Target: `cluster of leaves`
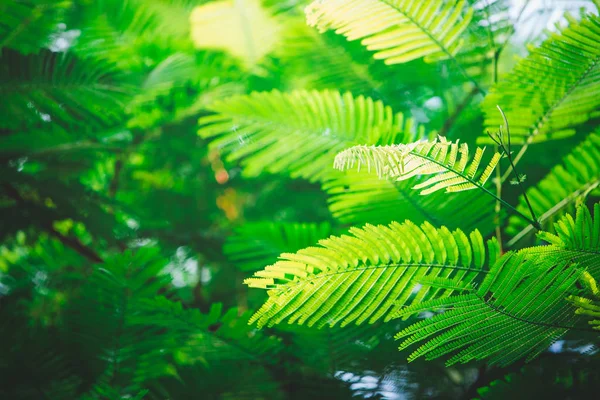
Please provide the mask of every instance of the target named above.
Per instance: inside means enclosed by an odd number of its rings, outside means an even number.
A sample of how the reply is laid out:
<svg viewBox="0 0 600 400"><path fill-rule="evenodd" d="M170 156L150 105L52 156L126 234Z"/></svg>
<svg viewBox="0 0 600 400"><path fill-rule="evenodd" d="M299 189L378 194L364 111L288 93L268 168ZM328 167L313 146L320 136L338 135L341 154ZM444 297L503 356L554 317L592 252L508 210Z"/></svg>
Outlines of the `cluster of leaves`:
<svg viewBox="0 0 600 400"><path fill-rule="evenodd" d="M0 4L0 239L0 397L20 399L352 398L438 398L509 397L532 376L550 383L565 396L578 396L598 384L594 341L600 316L596 280L600 278L600 204L594 204L600 182L600 66L600 20L592 2L580 1L591 12L566 13L562 24L549 33L533 33L528 55L513 65L509 54L523 50L519 33L529 15L548 11L526 4L518 11L506 0L241 0L117 0L79 1L21 0ZM571 350L546 352L560 342ZM551 3L551 12L565 11Z"/></svg>

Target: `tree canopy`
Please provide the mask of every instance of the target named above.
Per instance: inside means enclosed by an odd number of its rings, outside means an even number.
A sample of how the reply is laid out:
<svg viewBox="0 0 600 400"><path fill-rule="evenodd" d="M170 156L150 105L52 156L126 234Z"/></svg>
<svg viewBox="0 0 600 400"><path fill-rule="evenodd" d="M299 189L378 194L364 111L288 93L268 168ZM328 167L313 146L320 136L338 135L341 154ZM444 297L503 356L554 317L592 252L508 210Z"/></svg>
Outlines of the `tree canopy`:
<svg viewBox="0 0 600 400"><path fill-rule="evenodd" d="M297 399L418 399L595 398L600 391L600 360L597 348L600 316L600 2L594 1L441 0L4 0L0 12L0 398L64 400Z"/></svg>

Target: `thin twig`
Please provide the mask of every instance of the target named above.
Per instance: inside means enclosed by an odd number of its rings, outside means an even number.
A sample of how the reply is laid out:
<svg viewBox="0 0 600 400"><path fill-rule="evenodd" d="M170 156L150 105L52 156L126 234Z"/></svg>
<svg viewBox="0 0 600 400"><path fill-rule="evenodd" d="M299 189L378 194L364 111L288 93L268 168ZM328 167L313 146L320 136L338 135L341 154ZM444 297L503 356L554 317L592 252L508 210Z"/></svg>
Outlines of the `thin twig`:
<svg viewBox="0 0 600 400"><path fill-rule="evenodd" d="M541 225L537 219L534 211L528 198L525 190L522 184L521 176L516 169L512 154L509 123L507 118L501 107L497 105L497 107L503 118L507 137L507 146L504 142L504 135L501 128L497 138L494 138L491 134L490 136L494 142L502 148L508 159L513 172L515 175L517 183L525 200L530 212L532 220L532 226L541 231Z"/></svg>
<svg viewBox="0 0 600 400"><path fill-rule="evenodd" d="M504 253L503 252L502 245L503 242L502 237L502 230L500 222L501 202L497 200L495 206L495 220L494 218L496 238L498 243L500 247L500 254ZM498 198L502 198L502 191L501 170L501 166L499 162L496 168L496 176L495 180L496 190L496 194ZM495 149L497 153L498 147L496 144Z"/></svg>
<svg viewBox="0 0 600 400"><path fill-rule="evenodd" d="M490 17L488 10L486 9L486 17L488 24L488 36L490 41L490 45L494 48L494 53L492 61L493 63L493 82L495 85L498 81L498 62L501 51L496 45ZM502 235L502 228L500 222L501 202L497 200L495 206L495 218L494 216L495 232L496 237L501 255L503 253L502 244L503 244ZM501 163L498 163L496 170L496 180L495 178L496 193L497 197L501 199L502 197ZM495 152L498 152L498 144L495 147Z"/></svg>
<svg viewBox="0 0 600 400"><path fill-rule="evenodd" d="M517 25L524 14L524 12L528 5L528 1L525 1L519 12L515 21L511 26L510 32L509 33L506 39L496 50L498 57L508 44L509 43L512 36L516 31L515 26Z"/></svg>
<svg viewBox="0 0 600 400"><path fill-rule="evenodd" d="M64 245L74 250L91 261L95 263L103 263L104 261L95 251L86 246L77 239L63 235L54 228L51 223L43 225L46 231L61 242Z"/></svg>
<svg viewBox="0 0 600 400"><path fill-rule="evenodd" d="M489 195L498 201L504 206L511 210L522 218L529 223L535 226L539 226L536 220L528 217L510 204L482 185L470 178L464 173L454 170L452 170L453 173L465 179L487 194ZM422 158L440 166L441 167L447 169L447 166L434 158L426 156L420 154L410 153L414 155ZM496 143L501 144L497 142L490 134L490 136Z"/></svg>

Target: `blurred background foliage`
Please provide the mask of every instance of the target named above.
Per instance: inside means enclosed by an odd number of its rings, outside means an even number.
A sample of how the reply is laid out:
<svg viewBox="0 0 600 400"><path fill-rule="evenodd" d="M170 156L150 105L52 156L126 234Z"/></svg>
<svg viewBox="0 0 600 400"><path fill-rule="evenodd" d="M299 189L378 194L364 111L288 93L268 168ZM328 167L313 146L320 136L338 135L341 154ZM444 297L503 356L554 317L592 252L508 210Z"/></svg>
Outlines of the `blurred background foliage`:
<svg viewBox="0 0 600 400"><path fill-rule="evenodd" d="M587 349L567 340L532 364L504 369L475 365L447 369L439 361L407 365L392 338L405 322L319 330L289 325L260 331L247 324L249 314L264 301L265 293L244 288L241 281L285 252L292 252L356 224L427 218L408 208L403 190L386 182L356 189L380 193L385 202L375 209L336 196L356 184L332 173L323 181L299 178L291 173L270 173L270 165L253 165L252 172L237 157L228 157L197 134L199 118L212 115L211 105L230 96L258 91L328 89L371 97L408 116L428 131L472 144L482 132L481 95L447 62L428 64L420 60L390 67L374 59L363 47L331 32L320 34L304 22L304 0L4 0L0 2L0 318L0 399L194 399L421 398L458 399L478 397L505 398L547 390L546 398L579 398L581 385L598 384L597 361L579 357ZM567 9L577 17L583 8L596 13L593 1L537 1L469 0L477 12L466 36L469 50L458 55L470 74L486 87L493 83L487 25L492 14L495 33L506 46L498 63L500 77L515 64L515 57L527 54L526 45L540 43ZM489 204L481 205L482 212L456 216L456 204L478 204L468 197L424 200L436 223L493 232L493 216ZM531 148L521 167L535 182L578 143L574 138ZM509 186L503 196L514 205L518 192Z"/></svg>

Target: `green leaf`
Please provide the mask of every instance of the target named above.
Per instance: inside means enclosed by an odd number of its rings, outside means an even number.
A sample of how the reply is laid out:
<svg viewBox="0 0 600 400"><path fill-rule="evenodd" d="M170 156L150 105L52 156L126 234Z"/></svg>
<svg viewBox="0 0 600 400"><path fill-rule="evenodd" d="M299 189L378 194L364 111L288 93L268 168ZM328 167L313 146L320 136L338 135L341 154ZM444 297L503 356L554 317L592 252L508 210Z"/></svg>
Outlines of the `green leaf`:
<svg viewBox="0 0 600 400"><path fill-rule="evenodd" d="M410 0L318 0L310 4L306 9L307 23L312 26L316 26L320 31L331 29L351 40L361 39L361 43L369 50L375 51L374 58L385 60L386 64L403 63L423 57L428 61L435 61L454 57L462 42L459 38L468 25L472 16L473 10L469 8L463 13L465 6L464 0L454 0L444 3L433 0L424 0L417 3Z"/></svg>
<svg viewBox="0 0 600 400"><path fill-rule="evenodd" d="M574 134L577 126L589 120L600 105L600 48L596 45L600 40L600 18L590 15L580 22L568 15L569 27L551 35L539 48L533 50L528 57L520 61L513 71L491 89L483 104L486 130L494 132L504 123L501 116L497 111L497 106L502 107L510 124L511 139L514 144L523 144L563 138ZM493 143L486 135L477 139L481 143Z"/></svg>
<svg viewBox="0 0 600 400"><path fill-rule="evenodd" d="M124 119L124 106L132 94L133 89L128 83L123 74L112 66L103 62L80 59L71 55L43 51L37 55L24 56L7 52L2 53L0 72L0 107L4 112L5 117L0 124L0 128L19 130L52 123L68 128L78 127L82 129L92 126L101 127L113 126Z"/></svg>
<svg viewBox="0 0 600 400"><path fill-rule="evenodd" d="M366 225L362 228L350 228L351 236L330 237L319 242L320 246L303 249L294 254L282 253L280 261L256 273L254 278L245 279L245 283L252 287L268 289L269 298L250 320L261 326L272 326L284 321L318 327L350 324L373 323L380 319L390 320L400 308L406 304L439 295L448 296L452 290L443 291L415 287L424 276L463 279L466 284L476 278L483 270L488 261L493 262L499 252L496 240L488 241L488 254L479 231L473 231L468 238L461 230L451 232L445 227L437 229L427 222L419 227L409 221L402 224L395 222L387 226Z"/></svg>
<svg viewBox="0 0 600 400"><path fill-rule="evenodd" d="M336 156L334 167L343 170L352 169L356 164L358 168L366 167L368 171L374 170L380 178L390 178L398 180L404 180L423 175L436 175L416 185L412 189L422 189L420 193L426 195L443 189L447 192L457 192L479 188L483 188L499 161L501 156L499 152L494 154L482 173L477 174L485 148L477 148L473 157L470 159L468 145L449 142L441 136L438 140L405 144L382 146L356 146L343 151Z"/></svg>
<svg viewBox="0 0 600 400"><path fill-rule="evenodd" d="M562 163L556 166L541 180L537 184L526 191L527 197L540 222L546 226L552 227L549 223L566 211L574 209L573 205L579 200L586 197L592 190L600 185L600 135L592 133L578 146L562 159ZM513 237L508 244L513 244L532 231L533 227L517 217L510 217L507 233ZM528 209L524 196L520 196L517 210L526 213Z"/></svg>
<svg viewBox="0 0 600 400"><path fill-rule="evenodd" d="M336 153L347 147L360 143L386 143L403 142L413 137L418 129L412 119L406 118L400 113L394 114L391 108L378 101L360 96L355 98L349 93L341 94L335 91L296 91L285 93L274 91L234 97L214 103L209 109L217 114L200 118L200 137L213 139L210 147L222 149L227 155L228 161L240 160L247 176L256 176L263 171L288 174L294 178L300 177L315 181L320 180L332 173L331 166Z"/></svg>
<svg viewBox="0 0 600 400"><path fill-rule="evenodd" d="M539 238L549 243L551 246L540 246L524 249L528 254L537 255L541 255L549 259L564 260L570 260L579 264L581 268L586 268L589 273L596 279L600 279L600 203L594 204L594 214L593 218L587 207L584 205L578 206L575 219L571 215L567 214L554 224L555 228L556 234L543 231L538 233Z"/></svg>
<svg viewBox="0 0 600 400"><path fill-rule="evenodd" d="M489 363L505 366L525 357L529 361L547 349L551 343L566 333L578 320L565 298L576 290L575 285L581 271L569 261L550 263L539 257L532 257L524 253L518 254L508 253L495 263L479 287L471 286L470 290L442 299L434 299L408 307L398 314L401 316L428 309L445 311L430 318L415 323L397 334L395 338L404 340L398 347L402 350L416 343L423 343L409 355L408 361L423 357L429 360L444 356L451 355L446 364L464 363L476 360L485 360Z"/></svg>
<svg viewBox="0 0 600 400"><path fill-rule="evenodd" d="M495 215L489 211L494 208L494 199L480 191L471 191L449 194L438 192L423 197L411 187L415 184L409 180L399 181L392 179L373 179L366 169L361 171L349 171L342 175L333 177L323 183L323 189L327 191L329 208L333 216L341 222L351 224L355 226L367 223L377 224L408 219L417 224L427 221L437 226L446 226L451 229L460 228L466 231L478 229L484 236L493 231ZM415 178L415 182L424 182L427 177ZM502 212L499 218L504 218ZM463 207L466 203L470 207Z"/></svg>

